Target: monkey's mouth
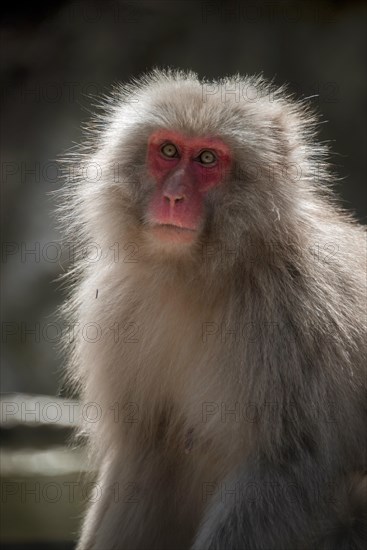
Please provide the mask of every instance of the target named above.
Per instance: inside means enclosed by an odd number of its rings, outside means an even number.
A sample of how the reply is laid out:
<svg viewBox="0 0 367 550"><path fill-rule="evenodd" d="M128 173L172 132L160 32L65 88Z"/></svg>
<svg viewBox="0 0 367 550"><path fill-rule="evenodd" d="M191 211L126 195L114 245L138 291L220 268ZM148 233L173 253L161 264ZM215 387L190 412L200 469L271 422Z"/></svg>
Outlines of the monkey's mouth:
<svg viewBox="0 0 367 550"><path fill-rule="evenodd" d="M163 242L168 243L182 244L184 243L189 244L196 240L197 231L193 229L182 227L171 224L157 224L151 227L150 231L154 237Z"/></svg>

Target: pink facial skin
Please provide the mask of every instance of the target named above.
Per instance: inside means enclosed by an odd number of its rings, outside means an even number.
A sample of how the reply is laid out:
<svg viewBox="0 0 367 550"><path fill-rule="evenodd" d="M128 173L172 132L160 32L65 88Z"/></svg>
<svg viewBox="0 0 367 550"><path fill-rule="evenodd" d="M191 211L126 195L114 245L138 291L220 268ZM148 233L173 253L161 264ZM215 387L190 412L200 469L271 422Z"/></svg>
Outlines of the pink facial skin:
<svg viewBox="0 0 367 550"><path fill-rule="evenodd" d="M209 137L188 137L180 133L166 130L158 130L151 135L148 144L147 163L149 172L156 184L156 190L148 209L148 217L153 235L162 241L178 243L189 243L194 241L201 224L203 216L204 197L208 191L222 184L225 175L231 165L231 155L228 147L221 139ZM215 157L215 162L208 165L201 163L199 157L203 151L210 151ZM173 144L177 151L177 156L167 157L163 153L161 148L167 144Z"/></svg>

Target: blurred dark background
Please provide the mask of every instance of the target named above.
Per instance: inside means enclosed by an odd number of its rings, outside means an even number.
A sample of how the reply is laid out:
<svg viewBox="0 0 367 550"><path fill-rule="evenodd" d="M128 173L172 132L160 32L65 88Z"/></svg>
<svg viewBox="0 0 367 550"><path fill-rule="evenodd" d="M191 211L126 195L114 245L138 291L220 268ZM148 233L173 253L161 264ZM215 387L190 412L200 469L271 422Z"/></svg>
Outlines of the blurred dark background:
<svg viewBox="0 0 367 550"><path fill-rule="evenodd" d="M83 504L88 498L77 473L85 467L82 453L66 446L73 422L69 415L62 387L62 360L55 350L63 330L54 313L63 296L56 278L67 266L68 258L59 254L59 237L52 216L54 201L50 193L61 185L57 159L81 138L81 125L89 119L94 97L109 91L112 85L157 66L191 69L208 78L239 72L243 74L262 73L279 84L286 82L299 98L307 96L322 116L320 139L330 141L333 163L341 179L336 186L345 207L354 211L359 221L366 221L366 6L360 1L278 1L251 2L203 0L59 1L47 3L33 2L26 5L6 2L2 5L1 39L2 107L1 127L2 261L2 351L1 374L2 409L1 426L2 510L1 520L3 548L71 548Z"/></svg>

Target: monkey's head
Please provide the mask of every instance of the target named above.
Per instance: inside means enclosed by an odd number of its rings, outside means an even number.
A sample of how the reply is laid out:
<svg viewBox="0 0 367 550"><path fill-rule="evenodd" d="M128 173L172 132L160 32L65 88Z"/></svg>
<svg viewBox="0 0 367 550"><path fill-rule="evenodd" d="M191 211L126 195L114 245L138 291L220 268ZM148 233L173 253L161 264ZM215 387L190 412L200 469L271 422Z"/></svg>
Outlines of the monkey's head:
<svg viewBox="0 0 367 550"><path fill-rule="evenodd" d="M155 72L141 80L116 90L114 101L110 102L107 115L99 121L103 124L92 159L101 169L101 177L95 182L84 184L79 197L83 219L87 221L85 229L99 243L106 233L106 247L116 242L134 242L149 255L193 257L201 250L204 242L219 242L230 250L263 241L275 240L278 233L290 232L290 223L302 223L300 214L312 186L314 168L323 152L321 147L312 146L314 120L304 105L292 102L282 90L276 90L259 78L233 78L213 83L201 82L194 74L177 72Z"/></svg>

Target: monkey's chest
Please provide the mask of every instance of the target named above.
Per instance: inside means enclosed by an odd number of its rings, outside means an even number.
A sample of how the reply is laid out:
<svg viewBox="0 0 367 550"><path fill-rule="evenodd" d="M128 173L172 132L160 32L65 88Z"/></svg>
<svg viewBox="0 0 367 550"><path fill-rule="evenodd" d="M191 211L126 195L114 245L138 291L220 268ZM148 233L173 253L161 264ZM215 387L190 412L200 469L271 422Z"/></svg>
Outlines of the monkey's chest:
<svg viewBox="0 0 367 550"><path fill-rule="evenodd" d="M136 343L125 345L124 358L126 399L138 405L141 422L140 428L154 437L161 437L182 459L184 463L206 463L213 460L219 465L224 461L228 463L228 449L235 454L243 446L245 439L244 428L232 412L236 407L238 387L229 376L224 364L230 360L220 337L207 339L208 323L212 327L219 326L221 321L213 309L205 314L201 308L175 300L163 301L146 301L144 315L134 321L139 330ZM162 426L158 431L142 428L154 424Z"/></svg>
<svg viewBox="0 0 367 550"><path fill-rule="evenodd" d="M137 332L134 343L127 342L123 348L124 363L127 367L125 383L134 394L145 396L151 401L168 399L181 407L188 406L192 409L194 400L213 399L214 387L219 375L218 369L220 365L222 353L216 341L208 341L205 336L205 328L208 322L216 324L217 320L213 313L205 314L197 305L170 298L165 300L151 299L143 303L142 315L128 318L124 324L128 326L135 326Z"/></svg>

